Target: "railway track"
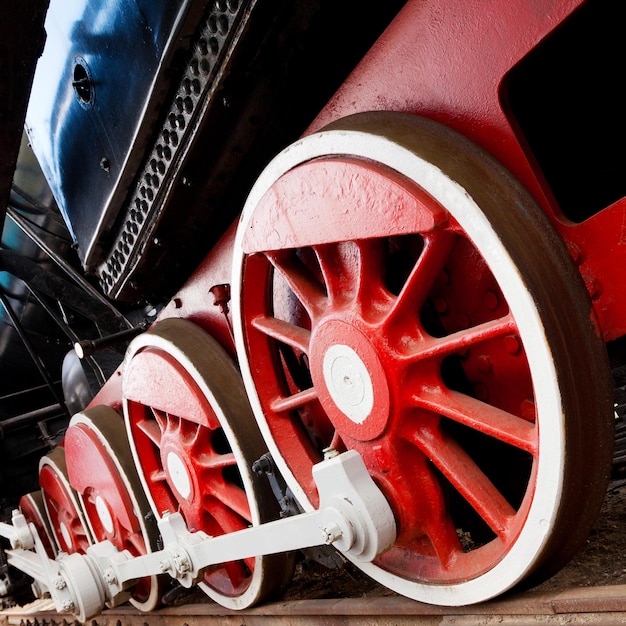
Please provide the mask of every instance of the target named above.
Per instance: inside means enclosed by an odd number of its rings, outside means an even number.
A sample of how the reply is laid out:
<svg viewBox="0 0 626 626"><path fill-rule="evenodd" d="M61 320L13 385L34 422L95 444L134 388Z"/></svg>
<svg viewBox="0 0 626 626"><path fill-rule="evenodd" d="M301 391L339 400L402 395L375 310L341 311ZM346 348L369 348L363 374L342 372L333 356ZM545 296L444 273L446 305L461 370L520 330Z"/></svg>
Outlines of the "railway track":
<svg viewBox="0 0 626 626"><path fill-rule="evenodd" d="M455 608L431 606L396 596L302 600L272 603L241 611L231 611L213 603L195 603L161 609L145 615L128 606L107 610L96 618L88 621L89 626L189 626L212 624L251 626L259 624L290 625L347 625L368 624L400 626L404 624L598 624L606 625L626 623L626 585L609 585L569 589L551 592L527 592L472 606ZM55 612L52 602L43 600L28 607L0 611L0 625L5 626L65 626L78 624L71 615L64 616Z"/></svg>

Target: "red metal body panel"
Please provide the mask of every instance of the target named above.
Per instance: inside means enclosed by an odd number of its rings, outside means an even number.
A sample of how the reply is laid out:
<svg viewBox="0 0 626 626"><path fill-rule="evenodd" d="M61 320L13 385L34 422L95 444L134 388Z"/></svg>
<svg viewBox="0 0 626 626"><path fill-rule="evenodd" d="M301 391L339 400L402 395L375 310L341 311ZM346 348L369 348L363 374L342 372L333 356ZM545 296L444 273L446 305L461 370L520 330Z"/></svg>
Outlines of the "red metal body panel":
<svg viewBox="0 0 626 626"><path fill-rule="evenodd" d="M354 113L373 110L390 110L414 113L437 120L457 130L490 152L518 178L535 197L567 244L588 287L606 341L626 334L626 300L621 295L620 277L626 258L626 203L621 200L582 223L576 225L565 219L532 160L525 152L501 93L502 85L511 69L581 4L582 0L489 0L475 4L457 0L441 3L412 0L406 6L310 127L307 132L313 132L340 118Z"/></svg>
<svg viewBox="0 0 626 626"><path fill-rule="evenodd" d="M212 335L231 356L235 357L235 350L232 335L226 318L210 290L214 285L229 284L231 275L231 264L235 226L234 224L218 243L179 291L159 314L158 320L170 318L182 318L192 321ZM122 410L122 392L121 388L122 376L120 367L101 389L88 406L92 407L104 404L120 411Z"/></svg>

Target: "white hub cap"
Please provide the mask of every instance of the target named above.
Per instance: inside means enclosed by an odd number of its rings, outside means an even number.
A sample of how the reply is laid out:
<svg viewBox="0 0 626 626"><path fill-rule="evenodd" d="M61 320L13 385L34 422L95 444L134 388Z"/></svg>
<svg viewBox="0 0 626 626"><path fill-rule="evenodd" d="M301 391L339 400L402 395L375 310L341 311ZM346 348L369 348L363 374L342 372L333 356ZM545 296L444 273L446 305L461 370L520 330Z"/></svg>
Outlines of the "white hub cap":
<svg viewBox="0 0 626 626"><path fill-rule="evenodd" d="M108 507L105 501L101 496L97 496L95 503L96 510L101 523L107 533L112 534L114 529L113 520Z"/></svg>
<svg viewBox="0 0 626 626"><path fill-rule="evenodd" d="M330 395L337 406L349 419L358 424L362 424L371 413L374 402L373 386L368 371L363 362L353 349L345 345L335 344L329 348L324 356L323 365L324 380Z"/></svg>
<svg viewBox="0 0 626 626"><path fill-rule="evenodd" d="M67 549L71 549L72 545L72 541L70 532L65 523L61 521L60 525L60 529L63 540Z"/></svg>
<svg viewBox="0 0 626 626"><path fill-rule="evenodd" d="M172 452L167 455L167 470L174 487L184 499L188 500L191 494L191 483L189 475L185 465L178 455Z"/></svg>

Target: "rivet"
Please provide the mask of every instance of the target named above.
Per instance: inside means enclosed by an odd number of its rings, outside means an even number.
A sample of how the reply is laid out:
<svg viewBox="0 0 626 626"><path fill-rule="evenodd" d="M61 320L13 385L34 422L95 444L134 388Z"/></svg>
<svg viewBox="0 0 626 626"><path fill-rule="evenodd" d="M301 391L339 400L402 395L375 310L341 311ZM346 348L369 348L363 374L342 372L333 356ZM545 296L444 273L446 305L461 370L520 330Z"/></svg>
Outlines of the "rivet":
<svg viewBox="0 0 626 626"><path fill-rule="evenodd" d="M70 600L65 600L62 605L62 609L67 612L69 612L73 611L75 607L74 603Z"/></svg>
<svg viewBox="0 0 626 626"><path fill-rule="evenodd" d="M518 355L521 350L521 345L520 341L518 337L514 335L508 335L503 338L503 342L504 348L506 352L512 355Z"/></svg>
<svg viewBox="0 0 626 626"><path fill-rule="evenodd" d="M328 447L323 450L324 460L328 460L333 458L337 456L339 454L337 450L331 447Z"/></svg>
<svg viewBox="0 0 626 626"><path fill-rule="evenodd" d="M60 577L59 577L54 580L54 585L57 590L62 590L66 587L66 583L64 579Z"/></svg>
<svg viewBox="0 0 626 626"><path fill-rule="evenodd" d="M321 528L323 542L328 545L341 538L343 533L339 525L335 523L331 523L326 526Z"/></svg>
<svg viewBox="0 0 626 626"><path fill-rule="evenodd" d="M489 289L485 294L483 298L483 302L486 308L493 311L497 309L500 303L499 297L497 293Z"/></svg>

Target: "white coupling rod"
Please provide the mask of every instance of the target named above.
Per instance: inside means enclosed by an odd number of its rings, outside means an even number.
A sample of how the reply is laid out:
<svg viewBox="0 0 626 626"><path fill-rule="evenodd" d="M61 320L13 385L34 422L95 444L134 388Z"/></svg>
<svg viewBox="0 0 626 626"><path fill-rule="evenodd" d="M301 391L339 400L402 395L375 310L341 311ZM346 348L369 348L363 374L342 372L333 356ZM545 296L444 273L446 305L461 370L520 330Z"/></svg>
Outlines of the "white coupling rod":
<svg viewBox="0 0 626 626"><path fill-rule="evenodd" d="M318 510L293 516L212 538L201 532L189 533L180 514L165 515L159 522L164 548L160 551L132 559L108 561L117 584L123 586L127 581L166 572L185 586L190 586L199 580L204 569L212 565L258 556L290 551L325 544L332 544L352 560L368 562L392 546L396 537L395 519L387 500L371 478L359 454L354 451L348 451L313 466L313 475L320 497L320 506Z"/></svg>

